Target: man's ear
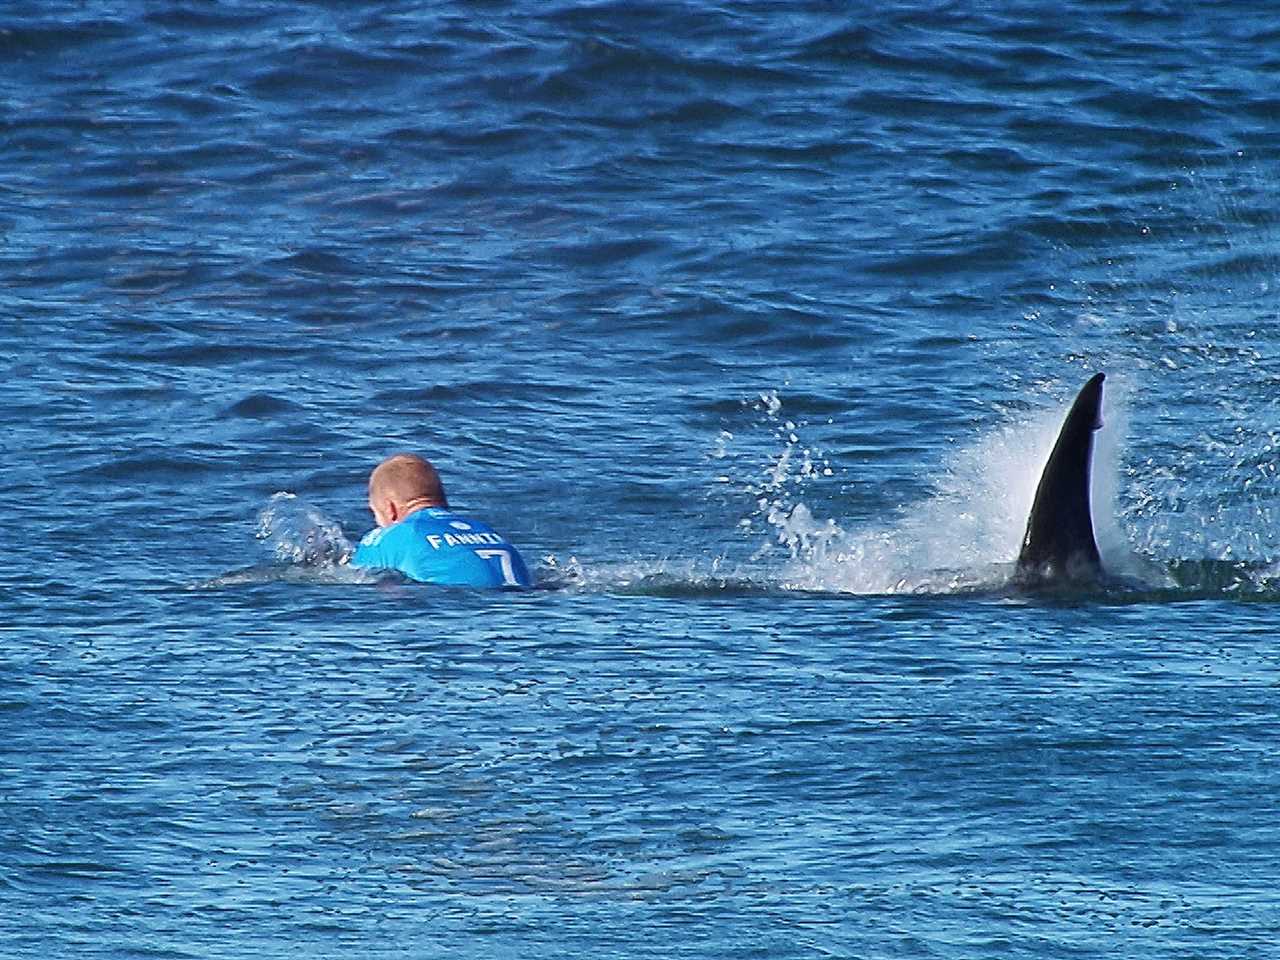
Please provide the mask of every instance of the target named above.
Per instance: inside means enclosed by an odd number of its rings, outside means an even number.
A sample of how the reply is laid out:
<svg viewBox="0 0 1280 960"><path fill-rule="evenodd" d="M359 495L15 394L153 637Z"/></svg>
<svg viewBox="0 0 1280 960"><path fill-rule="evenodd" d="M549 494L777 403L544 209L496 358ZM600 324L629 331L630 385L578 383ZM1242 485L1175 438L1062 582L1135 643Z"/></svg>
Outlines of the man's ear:
<svg viewBox="0 0 1280 960"><path fill-rule="evenodd" d="M388 497L381 497L375 498L371 497L370 506L373 511L379 526L389 526L401 519L401 514L393 500Z"/></svg>

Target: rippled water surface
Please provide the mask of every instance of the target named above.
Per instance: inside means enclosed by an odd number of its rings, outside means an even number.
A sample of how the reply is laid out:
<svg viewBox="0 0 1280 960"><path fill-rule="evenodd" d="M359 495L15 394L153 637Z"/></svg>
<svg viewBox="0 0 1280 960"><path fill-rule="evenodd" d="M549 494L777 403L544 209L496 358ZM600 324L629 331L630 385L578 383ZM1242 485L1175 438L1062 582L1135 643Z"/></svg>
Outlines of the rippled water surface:
<svg viewBox="0 0 1280 960"><path fill-rule="evenodd" d="M893 2L847 10L829 3L132 3L99 1L0 8L0 314L5 564L0 593L0 955L18 957L1271 957L1280 938L1278 566L1280 159L1280 21L1267 4ZM363 484L378 458L405 448L435 459L456 502L504 531L531 560L540 589L513 594L415 587L354 573L341 562L370 523ZM1099 542L1117 582L1096 590L1024 596L1007 585L1039 471L1072 394L1097 369L1109 375L1094 494Z"/></svg>

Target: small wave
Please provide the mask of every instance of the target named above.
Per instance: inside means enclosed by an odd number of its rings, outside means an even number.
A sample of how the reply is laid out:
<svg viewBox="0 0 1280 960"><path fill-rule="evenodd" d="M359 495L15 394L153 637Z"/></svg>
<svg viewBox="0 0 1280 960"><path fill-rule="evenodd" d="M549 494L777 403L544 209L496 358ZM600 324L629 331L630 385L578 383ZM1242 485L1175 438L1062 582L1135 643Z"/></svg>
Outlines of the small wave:
<svg viewBox="0 0 1280 960"><path fill-rule="evenodd" d="M277 52L271 65L260 70L248 83L249 90L265 99L289 100L313 98L320 89L334 95L351 94L366 94L371 89L394 85L415 68L414 60L393 50L374 51L328 43L304 43Z"/></svg>
<svg viewBox="0 0 1280 960"><path fill-rule="evenodd" d="M436 384L426 387L399 387L379 392L371 399L380 409L410 415L429 413L437 415L443 410L501 403L507 411L528 409L536 411L563 412L564 404L576 398L592 395L595 388L588 386L495 380L476 380L449 384Z"/></svg>
<svg viewBox="0 0 1280 960"><path fill-rule="evenodd" d="M132 32L126 23L102 19L85 19L77 21L70 17L65 20L19 25L14 22L6 22L0 33L0 55L25 57L37 54L51 57L79 48L106 41L128 39Z"/></svg>
<svg viewBox="0 0 1280 960"><path fill-rule="evenodd" d="M553 245L549 249L568 265L591 267L606 266L635 260L661 252L668 248L663 240L647 237L636 237L621 239L585 239Z"/></svg>
<svg viewBox="0 0 1280 960"><path fill-rule="evenodd" d="M198 590L215 589L273 583L302 584L364 584L384 582L388 577L385 571L370 571L343 563L331 563L316 565L297 565L263 564L232 571L193 584L191 589Z"/></svg>
<svg viewBox="0 0 1280 960"><path fill-rule="evenodd" d="M261 420L271 420L283 414L299 410L299 405L287 399L262 392L256 392L246 396L225 409L223 415L230 418Z"/></svg>
<svg viewBox="0 0 1280 960"><path fill-rule="evenodd" d="M266 266L288 272L321 277L341 276L346 277L360 276L361 270L357 263L342 253L331 249L305 248L286 256L267 261Z"/></svg>
<svg viewBox="0 0 1280 960"><path fill-rule="evenodd" d="M263 23L268 19L268 14L264 11L235 9L215 9L193 4L177 4L170 8L146 12L144 18L147 23L160 27L187 31L218 30L246 30Z"/></svg>
<svg viewBox="0 0 1280 960"><path fill-rule="evenodd" d="M158 368L172 367L187 368L228 367L243 363L260 362L271 358L294 360L297 356L296 349L260 340L254 342L226 343L209 342L171 345L158 347L126 348L103 351L107 359L133 365L141 365Z"/></svg>
<svg viewBox="0 0 1280 960"><path fill-rule="evenodd" d="M1205 99L1189 93L1174 97L1130 89L1122 90L1111 89L1099 95L1078 101L1076 105L1129 120L1137 120L1149 126L1153 126L1164 120L1174 121L1179 125L1191 126L1202 122L1213 115L1213 109Z"/></svg>
<svg viewBox="0 0 1280 960"><path fill-rule="evenodd" d="M535 582L540 589L590 593L606 593L687 598L776 593L786 592L783 584L753 577L735 570L724 569L725 561L721 558L706 560L639 560L584 563L574 556L563 561L553 555L542 559L535 572Z"/></svg>
<svg viewBox="0 0 1280 960"><path fill-rule="evenodd" d="M212 474L218 470L219 464L213 459L156 452L118 458L77 471L74 475L79 479L90 481L135 481L139 480L187 482L193 477Z"/></svg>

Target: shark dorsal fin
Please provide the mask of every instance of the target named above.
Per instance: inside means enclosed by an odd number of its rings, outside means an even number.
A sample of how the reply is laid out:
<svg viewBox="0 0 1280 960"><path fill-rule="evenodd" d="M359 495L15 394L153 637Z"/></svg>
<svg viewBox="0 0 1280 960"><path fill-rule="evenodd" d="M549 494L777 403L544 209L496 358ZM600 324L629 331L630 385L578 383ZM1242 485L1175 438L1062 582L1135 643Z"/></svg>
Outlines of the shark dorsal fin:
<svg viewBox="0 0 1280 960"><path fill-rule="evenodd" d="M1100 427L1104 374L1098 372L1083 386L1066 417L1054 447L1039 481L1017 562L1015 577L1023 583L1040 584L1064 582L1069 583L1096 581L1102 574L1101 560L1094 533L1090 494L1094 432Z"/></svg>

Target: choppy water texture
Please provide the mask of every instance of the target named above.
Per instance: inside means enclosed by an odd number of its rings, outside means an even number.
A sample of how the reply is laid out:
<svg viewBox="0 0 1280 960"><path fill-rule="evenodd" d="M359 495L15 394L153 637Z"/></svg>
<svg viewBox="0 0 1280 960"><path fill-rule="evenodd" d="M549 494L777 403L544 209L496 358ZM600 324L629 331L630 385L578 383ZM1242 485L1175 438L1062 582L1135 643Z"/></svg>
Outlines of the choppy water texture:
<svg viewBox="0 0 1280 960"><path fill-rule="evenodd" d="M0 8L0 309L5 563L0 592L0 955L90 957L1271 957L1280 938L1277 701L1280 212L1277 208L1280 24L1270 4L1074 3L688 3L102 3ZM487 518L526 551L542 589L515 595L420 588L353 573L341 561L369 523L362 484L376 459L401 448L435 458L457 504ZM1109 373L1096 494L1103 553L1122 586L1030 598L1005 589L1038 469L1069 397L1093 370Z"/></svg>

